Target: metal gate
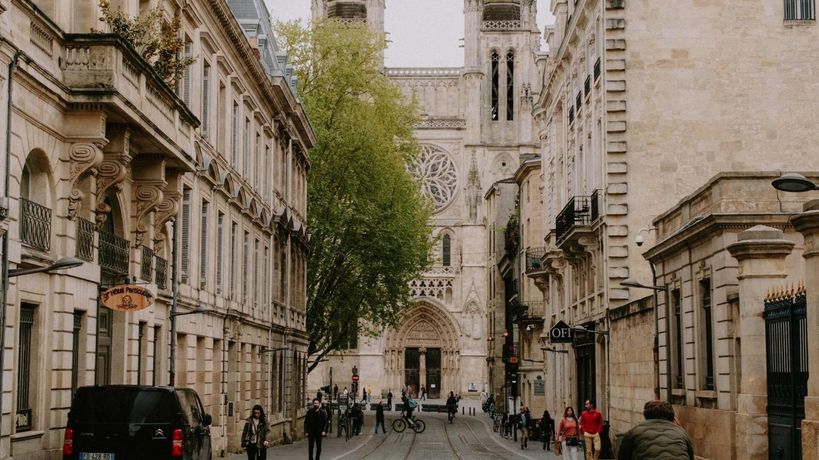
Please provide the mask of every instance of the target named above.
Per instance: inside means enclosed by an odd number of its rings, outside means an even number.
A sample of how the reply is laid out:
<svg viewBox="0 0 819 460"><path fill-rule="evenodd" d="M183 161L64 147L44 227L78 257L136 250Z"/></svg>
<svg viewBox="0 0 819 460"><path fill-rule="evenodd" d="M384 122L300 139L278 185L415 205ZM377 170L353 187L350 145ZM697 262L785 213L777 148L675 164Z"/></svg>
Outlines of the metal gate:
<svg viewBox="0 0 819 460"><path fill-rule="evenodd" d="M806 297L804 287L800 287L796 292L790 291L772 294L765 300L764 313L766 332L766 355L767 367L769 459L790 459L801 458L801 423L805 416L804 399L807 393L808 368L807 341Z"/></svg>
<svg viewBox="0 0 819 460"><path fill-rule="evenodd" d="M428 348L426 354L426 386L428 398L436 399L441 397L441 348Z"/></svg>

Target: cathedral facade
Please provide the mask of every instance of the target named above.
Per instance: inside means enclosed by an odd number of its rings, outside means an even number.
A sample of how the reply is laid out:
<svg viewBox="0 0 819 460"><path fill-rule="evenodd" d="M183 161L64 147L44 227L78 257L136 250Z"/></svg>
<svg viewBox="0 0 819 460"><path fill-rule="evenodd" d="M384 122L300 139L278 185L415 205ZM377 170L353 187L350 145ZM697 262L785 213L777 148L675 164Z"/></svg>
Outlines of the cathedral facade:
<svg viewBox="0 0 819 460"><path fill-rule="evenodd" d="M430 224L435 241L432 268L411 284L415 305L405 312L398 324L378 337L359 337L357 348L337 352L309 375L308 388L318 388L332 382L341 388L351 387L353 366L359 370L360 387L377 396L409 386L415 390L425 387L430 398L443 397L450 391L475 397L483 390L489 391L494 342L491 338L504 334L504 298L495 285L489 245L497 212L510 212L515 193L508 193L507 205L500 210L487 206L484 196L502 183L513 182L522 155L536 153L539 146L533 130L532 105L539 91L540 34L535 21L537 4L532 0L464 0L464 67L385 68L385 73L409 97L415 97L421 109L421 120L415 131L421 150L410 170L422 180L421 192L433 202L434 211ZM313 16L364 22L380 33L384 27L385 0L313 0Z"/></svg>

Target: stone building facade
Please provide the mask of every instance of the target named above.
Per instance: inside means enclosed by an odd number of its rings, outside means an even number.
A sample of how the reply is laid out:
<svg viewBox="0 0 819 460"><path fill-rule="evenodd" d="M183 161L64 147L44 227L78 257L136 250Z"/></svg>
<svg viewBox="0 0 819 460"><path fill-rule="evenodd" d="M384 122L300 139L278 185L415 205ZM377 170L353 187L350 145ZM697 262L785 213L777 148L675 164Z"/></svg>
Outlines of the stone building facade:
<svg viewBox="0 0 819 460"><path fill-rule="evenodd" d="M334 384L350 387L353 364L360 372L360 384L377 395L409 385L417 389L424 386L432 397L445 397L449 390L471 398L490 386L490 366L499 366L503 378L503 363L486 360L494 354L500 356L501 342L486 339L503 334L503 289L492 292L492 267L487 255L494 217L488 213L484 196L496 182L507 178L512 182L522 154L534 154L538 146L533 131L532 105L538 93L540 77L536 66L540 34L535 23L536 5L532 0L464 0L464 67L455 68L386 68L384 73L410 97L417 98L423 117L415 132L422 153L410 169L423 179L423 192L436 206L430 225L437 242L432 269L411 284L416 306L405 313L401 323L378 338L360 338L358 347L333 356L310 374L310 389L328 384L332 368ZM315 17L327 16L346 21L364 21L376 31L383 32L384 0L314 0L312 9Z"/></svg>
<svg viewBox="0 0 819 460"><path fill-rule="evenodd" d="M657 379L659 369L664 369L667 344L662 335L654 351L655 319L652 292L619 285L629 277L651 285L651 269L635 240L653 241L657 236L651 222L720 171L793 170L812 169L810 141L793 133L813 131L816 126L810 114L819 102L804 74L811 68L802 58L817 55L815 20L808 2L757 2L741 7L741 15L724 4L691 2L653 3L607 0L554 1L550 4L557 23L546 31L550 54L543 75L543 88L534 110L541 146L546 224L546 241L539 283L546 288L546 329L560 320L595 332L577 334L573 344L554 346L565 353L547 354L545 367L557 373L552 381L563 384L547 392L547 407L581 406L584 399L595 399L616 433L622 433L640 419L643 402L668 393L666 378ZM681 411L700 403L712 405L712 399L691 396ZM746 37L764 37L765 46L750 46ZM751 207L756 197L748 194L746 200ZM740 31L729 36L725 30Z"/></svg>
<svg viewBox="0 0 819 460"><path fill-rule="evenodd" d="M175 86L165 83L131 46L118 36L90 32L104 29L98 0L10 0L0 10L1 144L4 148L3 172L8 184L2 206L6 255L11 269L44 268L65 255L85 260L77 269L10 277L5 308L0 458L30 459L61 458L63 429L73 393L78 386L98 384L177 385L196 389L213 421L211 429L214 453L239 451L239 432L252 404L261 403L269 413L276 442L302 436L296 422L303 414L307 338L305 331L306 182L309 165L306 153L314 142L313 132L295 95L285 56L257 31L270 27L266 13L256 17L257 29L248 27L253 20L245 13L241 27L230 7L250 6L262 12L262 1L205 0L189 2L111 0L111 7L135 16L157 6L167 21L179 15L186 56L196 57ZM153 293L155 303L140 312L113 311L100 304L101 291L120 284L139 284Z"/></svg>

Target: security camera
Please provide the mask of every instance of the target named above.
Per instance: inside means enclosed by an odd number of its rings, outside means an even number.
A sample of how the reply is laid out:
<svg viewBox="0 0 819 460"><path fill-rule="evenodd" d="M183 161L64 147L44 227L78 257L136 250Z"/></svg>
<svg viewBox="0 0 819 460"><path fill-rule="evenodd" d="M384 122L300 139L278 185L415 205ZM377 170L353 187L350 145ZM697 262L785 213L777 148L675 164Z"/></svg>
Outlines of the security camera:
<svg viewBox="0 0 819 460"><path fill-rule="evenodd" d="M635 242L638 247L640 247L644 244L645 240L642 234L638 234L635 238Z"/></svg>
<svg viewBox="0 0 819 460"><path fill-rule="evenodd" d="M533 328L533 324L532 326L531 324L526 326L526 330L527 332L532 330Z"/></svg>

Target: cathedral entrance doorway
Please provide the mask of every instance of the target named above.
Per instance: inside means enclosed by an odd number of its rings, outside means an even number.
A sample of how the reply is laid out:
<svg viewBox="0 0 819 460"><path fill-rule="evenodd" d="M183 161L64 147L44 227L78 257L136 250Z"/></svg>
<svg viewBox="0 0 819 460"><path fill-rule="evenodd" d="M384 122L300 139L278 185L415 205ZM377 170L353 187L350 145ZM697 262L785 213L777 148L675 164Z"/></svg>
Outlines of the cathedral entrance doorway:
<svg viewBox="0 0 819 460"><path fill-rule="evenodd" d="M420 387L425 387L429 398L439 398L451 391L458 393L462 392L459 375L460 359L459 333L455 323L442 307L425 302L410 310L402 321L388 334L385 350L385 372L389 387L395 389L409 386L413 396L420 397Z"/></svg>

